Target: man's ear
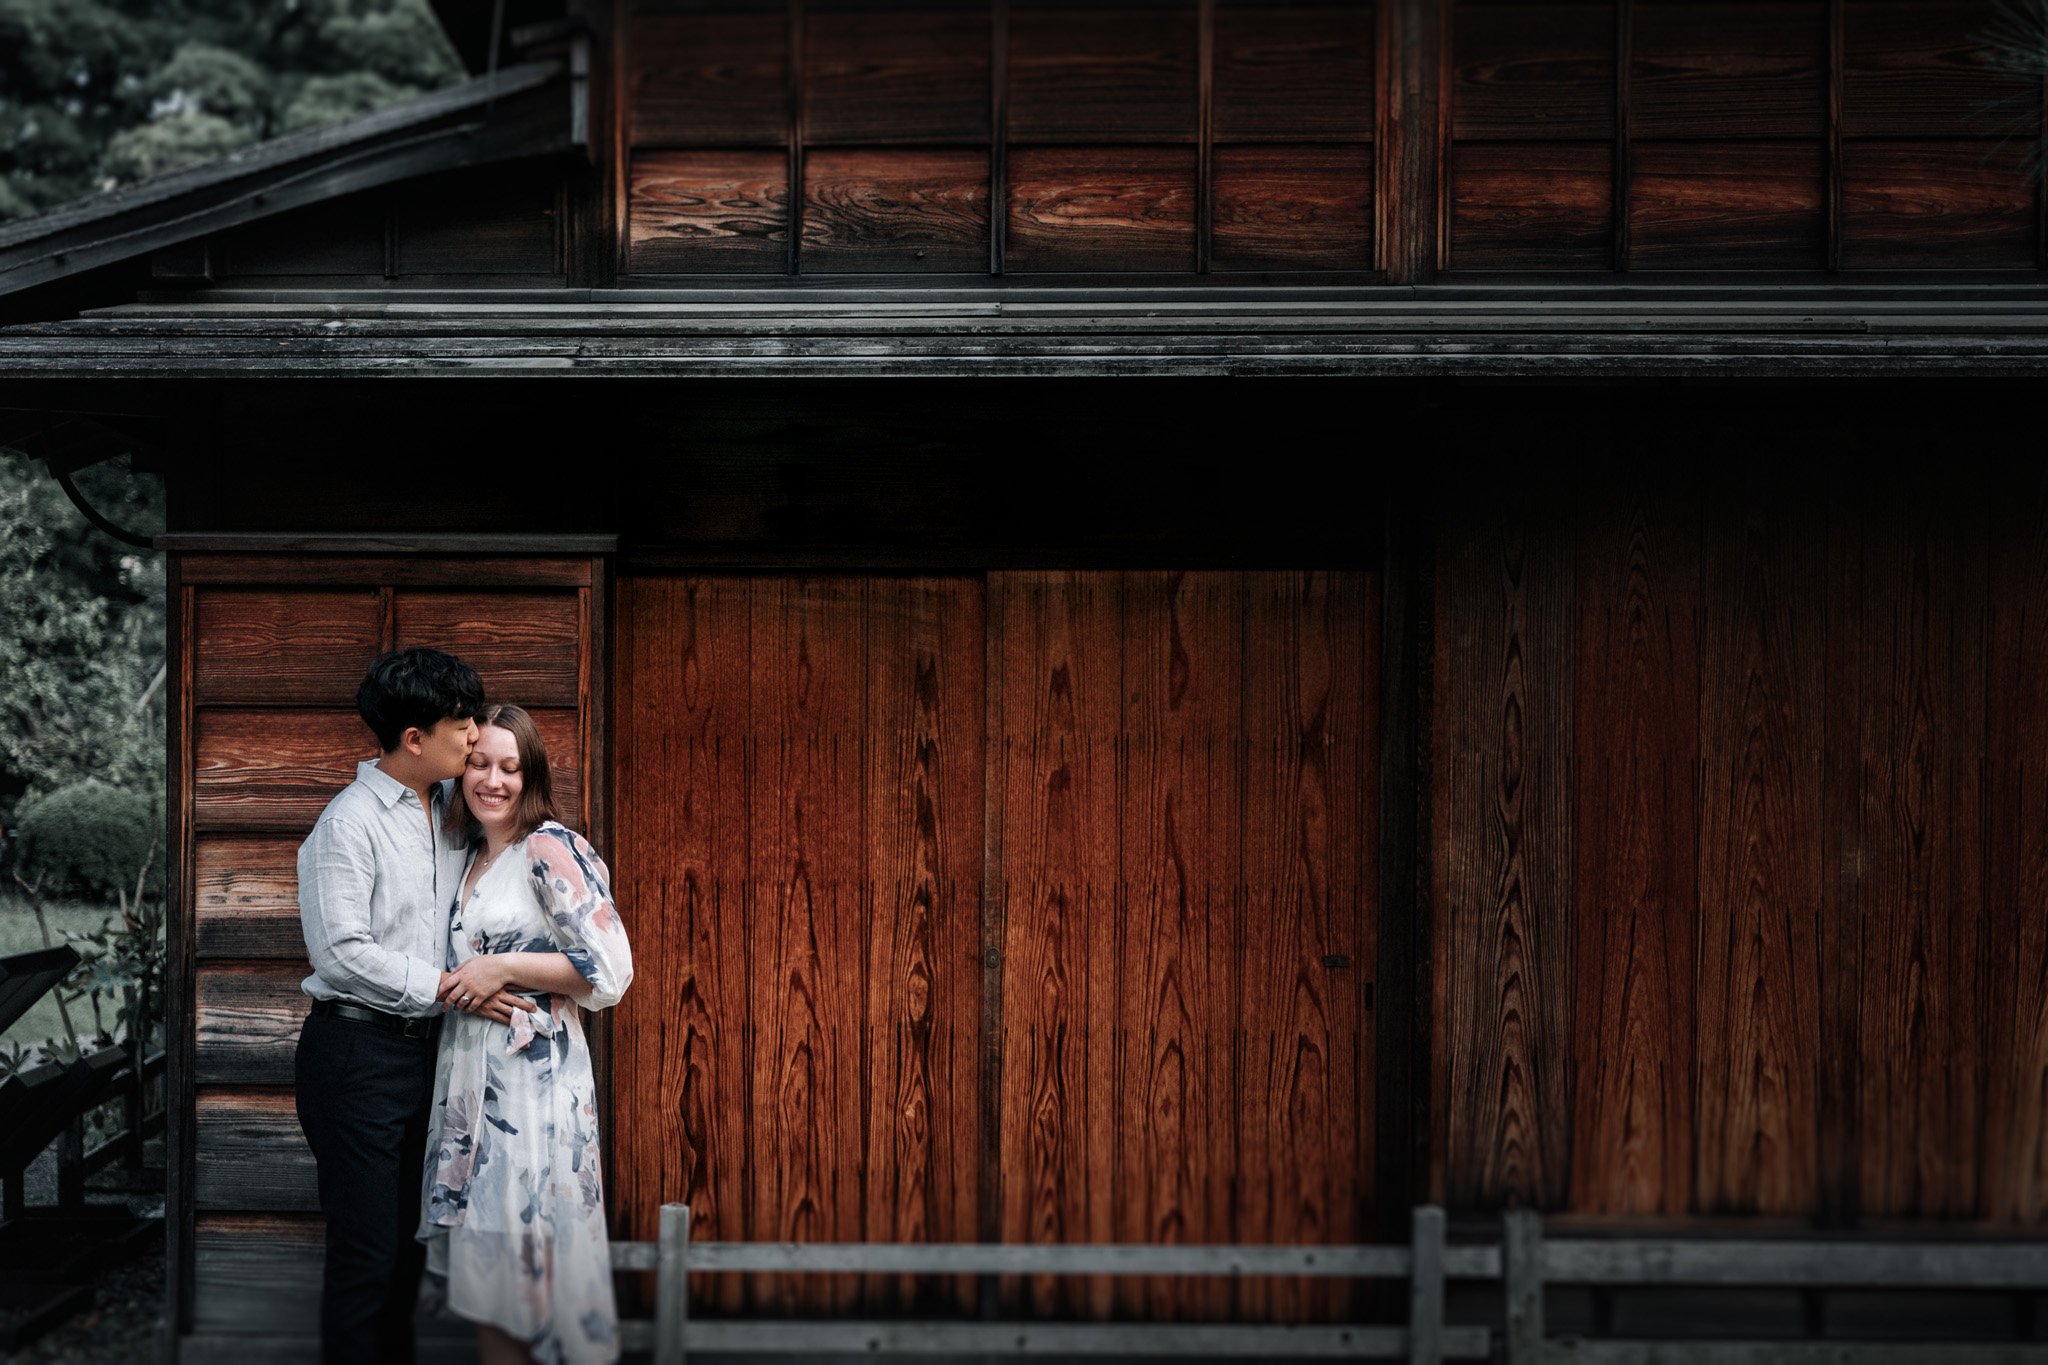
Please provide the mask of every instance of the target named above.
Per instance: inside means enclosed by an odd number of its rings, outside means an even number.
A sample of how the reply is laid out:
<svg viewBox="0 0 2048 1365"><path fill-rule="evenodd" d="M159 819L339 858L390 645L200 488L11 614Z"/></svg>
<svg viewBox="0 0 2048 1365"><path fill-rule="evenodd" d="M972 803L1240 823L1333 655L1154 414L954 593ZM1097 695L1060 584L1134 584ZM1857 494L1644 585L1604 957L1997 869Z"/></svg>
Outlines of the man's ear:
<svg viewBox="0 0 2048 1365"><path fill-rule="evenodd" d="M400 738L400 747L416 757L423 756L424 748L425 731L418 727L406 727Z"/></svg>

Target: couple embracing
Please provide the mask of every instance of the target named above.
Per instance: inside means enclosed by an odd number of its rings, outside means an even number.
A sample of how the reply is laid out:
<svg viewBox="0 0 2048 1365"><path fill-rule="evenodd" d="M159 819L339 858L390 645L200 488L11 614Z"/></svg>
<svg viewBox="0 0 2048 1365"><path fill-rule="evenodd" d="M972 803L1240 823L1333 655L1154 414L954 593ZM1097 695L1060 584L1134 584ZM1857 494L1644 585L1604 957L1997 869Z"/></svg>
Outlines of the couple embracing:
<svg viewBox="0 0 2048 1365"><path fill-rule="evenodd" d="M610 1362L618 1356L616 1312L604 1218L594 1084L579 1011L615 1004L633 977L629 946L610 894L608 869L590 845L558 820L542 738L529 714L514 705L488 705L475 672L442 651L410 648L377 660L358 692L358 710L383 749L325 809L298 856L300 909L313 972L303 985L313 1002L295 1054L298 1115L318 1166L319 1201L328 1222L320 1330L327 1362L409 1362L422 1266L443 1308L475 1324L483 1362Z"/></svg>

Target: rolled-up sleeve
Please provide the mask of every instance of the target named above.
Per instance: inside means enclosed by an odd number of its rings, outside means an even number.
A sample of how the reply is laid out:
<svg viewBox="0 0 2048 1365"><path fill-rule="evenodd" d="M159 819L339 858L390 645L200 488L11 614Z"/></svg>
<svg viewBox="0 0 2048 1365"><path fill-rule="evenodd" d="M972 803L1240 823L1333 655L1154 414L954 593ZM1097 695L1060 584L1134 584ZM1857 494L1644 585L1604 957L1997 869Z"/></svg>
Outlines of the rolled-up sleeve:
<svg viewBox="0 0 2048 1365"><path fill-rule="evenodd" d="M368 833L343 818L322 818L300 849L298 863L299 895L303 930L311 963L323 981L367 1005L400 1014L423 1015L434 1012L440 967L379 945L374 937L372 897L376 876L375 854Z"/></svg>
<svg viewBox="0 0 2048 1365"><path fill-rule="evenodd" d="M609 871L587 840L560 826L546 826L529 837L527 844L531 876L553 940L589 984L588 991L571 997L586 1010L606 1009L619 1001L634 977L630 946L609 890Z"/></svg>

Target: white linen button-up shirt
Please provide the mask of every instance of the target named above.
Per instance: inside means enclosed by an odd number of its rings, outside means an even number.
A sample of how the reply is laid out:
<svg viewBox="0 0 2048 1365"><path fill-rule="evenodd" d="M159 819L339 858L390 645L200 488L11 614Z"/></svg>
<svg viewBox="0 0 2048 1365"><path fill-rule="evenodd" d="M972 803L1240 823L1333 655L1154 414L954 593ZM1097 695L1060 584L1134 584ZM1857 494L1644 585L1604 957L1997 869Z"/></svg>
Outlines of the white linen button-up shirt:
<svg viewBox="0 0 2048 1365"><path fill-rule="evenodd" d="M437 989L448 951L450 916L466 861L467 844L440 831L446 803L453 798L452 782L435 784L431 812L423 811L417 793L370 762L361 762L355 780L328 804L298 853L299 898L304 936L313 970L301 987L313 999L345 1001L411 1017L438 1015Z"/></svg>

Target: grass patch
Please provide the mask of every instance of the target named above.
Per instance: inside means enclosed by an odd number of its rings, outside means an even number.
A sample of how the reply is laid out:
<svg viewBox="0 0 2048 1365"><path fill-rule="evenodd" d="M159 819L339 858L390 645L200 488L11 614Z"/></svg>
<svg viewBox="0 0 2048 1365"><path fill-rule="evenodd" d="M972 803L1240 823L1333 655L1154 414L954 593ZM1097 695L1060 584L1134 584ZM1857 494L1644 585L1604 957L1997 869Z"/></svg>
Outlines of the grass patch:
<svg viewBox="0 0 2048 1365"><path fill-rule="evenodd" d="M0 893L0 957L45 947L31 903L17 892ZM44 903L53 944L68 943L67 933L91 933L119 913L116 906L86 902L54 901ZM39 999L17 1020L0 1033L0 1043L34 1044L63 1036L62 1019L52 992ZM90 1002L81 1001L71 1007L72 1021L83 1041L93 1028ZM112 1028L114 1020L108 1016L105 1021Z"/></svg>

